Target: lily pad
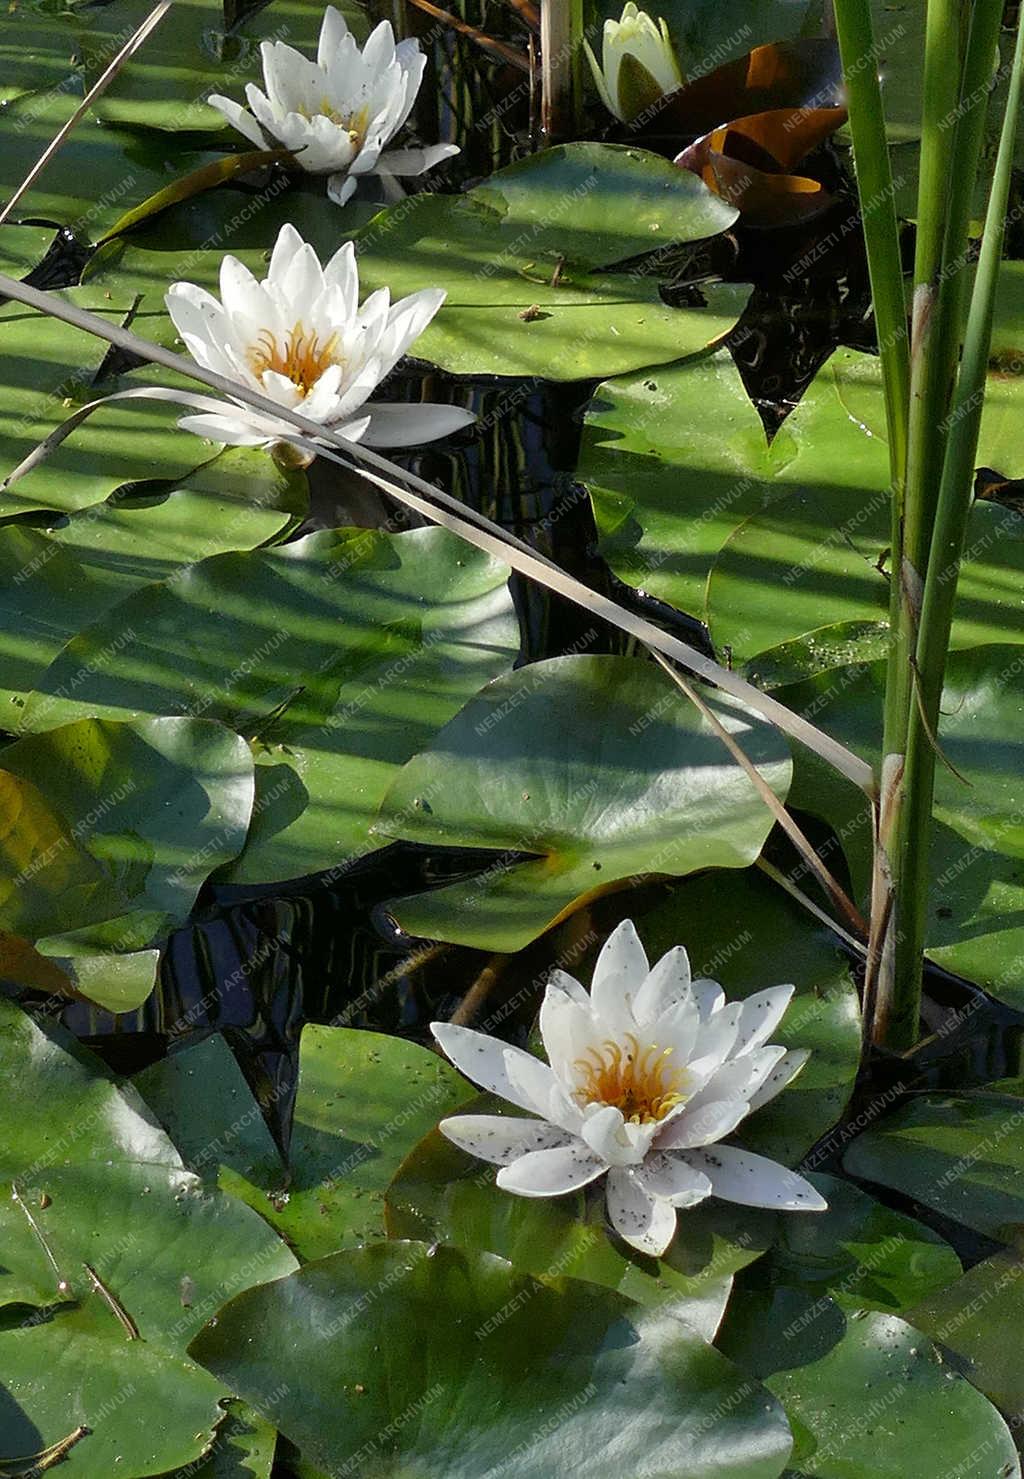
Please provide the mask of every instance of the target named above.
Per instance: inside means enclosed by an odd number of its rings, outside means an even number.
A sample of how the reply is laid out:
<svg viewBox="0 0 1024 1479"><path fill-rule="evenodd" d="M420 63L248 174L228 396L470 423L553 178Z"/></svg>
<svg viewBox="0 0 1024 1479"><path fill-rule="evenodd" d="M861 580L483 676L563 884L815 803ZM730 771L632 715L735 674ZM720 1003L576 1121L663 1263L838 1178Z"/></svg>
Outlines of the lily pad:
<svg viewBox="0 0 1024 1479"><path fill-rule="evenodd" d="M302 1032L298 1088L289 1151L289 1190L263 1213L305 1259L384 1237L384 1192L405 1155L438 1120L461 1106L476 1092L434 1053L401 1039L368 1032L307 1024Z"/></svg>
<svg viewBox="0 0 1024 1479"><path fill-rule="evenodd" d="M0 1055L11 1121L0 1152L0 1176L18 1191L0 1202L5 1268L21 1286L35 1285L42 1308L37 1316L0 1332L7 1391L3 1445L4 1459L38 1453L82 1424L90 1430L65 1458L68 1474L91 1479L152 1474L190 1464L212 1443L220 1420L222 1389L184 1357L186 1343L225 1296L250 1283L288 1273L296 1264L278 1237L247 1208L203 1186L184 1169L170 1141L148 1116L133 1090L119 1090L93 1061L57 1028L43 1029L11 1003L0 1002Z"/></svg>
<svg viewBox="0 0 1024 1479"><path fill-rule="evenodd" d="M252 548L276 536L303 513L309 499L304 472L282 472L264 452L233 447L187 475L177 486L151 488L146 496L117 496L71 516L45 532L16 523L0 528L0 612L5 620L0 642L0 729L18 730L26 696L67 641L133 590L194 561L227 549Z"/></svg>
<svg viewBox="0 0 1024 1479"><path fill-rule="evenodd" d="M633 147L582 142L549 148L506 167L470 192L472 198L498 213L503 242L520 250L526 236L530 255L553 264L560 258L579 267L601 268L667 244L702 239L726 230L737 220L737 211L659 156Z"/></svg>
<svg viewBox="0 0 1024 1479"><path fill-rule="evenodd" d="M198 442L176 427L180 409L168 403L120 401L93 414L44 462L0 495L0 519L42 509L68 513L100 502L132 478L180 479L196 468ZM0 424L0 473L5 476L80 405L121 387L117 381L93 383L107 349L106 342L12 301L0 306L0 342L3 348ZM117 323L123 319L132 300L114 307L99 289L73 288L55 295Z"/></svg>
<svg viewBox="0 0 1024 1479"><path fill-rule="evenodd" d="M1020 979L1020 957L1024 942L1020 911L1024 908L1024 840L1019 815L1019 777L1024 758L1024 734L1020 722L1024 669L1020 647L996 645L952 653L947 670L938 737L943 753L960 775L941 763L936 766L930 902L926 938L928 956L948 969L967 976L1015 1007L1024 1003ZM881 750L884 663L842 669L778 691L781 701L798 710L874 764ZM849 784L802 755L796 759L791 802L828 820L838 833L862 892L867 884L871 835L862 800Z"/></svg>
<svg viewBox="0 0 1024 1479"><path fill-rule="evenodd" d="M743 867L756 857L772 825L772 816L747 776L669 679L654 665L628 658L573 656L537 663L488 685L399 773L382 803L375 833L422 843L492 849L500 854L482 875L391 905L402 927L414 934L505 952L520 949L591 895L642 877L686 874L707 867ZM739 706L717 697L709 701L771 786L784 798L791 771L785 740Z"/></svg>
<svg viewBox="0 0 1024 1479"><path fill-rule="evenodd" d="M546 1199L521 1198L496 1187L493 1168L481 1165L434 1130L406 1157L386 1193L388 1235L441 1242L500 1255L518 1269L539 1278L566 1276L612 1288L647 1307L659 1306L679 1317L706 1340L713 1341L731 1290L735 1272L760 1256L772 1239L775 1217L722 1203L688 1208L675 1241L661 1260L638 1257L607 1233L601 1184L595 1197L577 1193ZM462 1109L495 1111L495 1102L485 1098Z"/></svg>
<svg viewBox="0 0 1024 1479"><path fill-rule="evenodd" d="M1024 1316L1024 1265L1018 1250L1004 1250L977 1264L956 1281L929 1294L911 1313L912 1322L959 1360L962 1373L1001 1409L1016 1428L1024 1421L1024 1381L1016 1355L1021 1321Z"/></svg>
<svg viewBox="0 0 1024 1479"><path fill-rule="evenodd" d="M889 528L888 467L883 399L876 357L840 349L827 362L770 443L726 352L713 357L607 382L597 389L589 413L578 472L591 490L602 548L618 576L708 623L716 646L779 681L772 669L802 667L803 674L877 653L886 632ZM1024 603L1019 594L1024 566L1024 517L992 504L978 504L971 512L953 636L954 647L1024 639ZM992 372L977 461L1011 478L1024 470L1019 454L1020 376Z"/></svg>
<svg viewBox="0 0 1024 1479"><path fill-rule="evenodd" d="M322 11L299 0L277 0L226 31L224 0L175 0L175 9L136 56L121 71L96 106L98 117L114 123L176 131L224 130L225 118L205 101L210 92L239 96L247 82L263 80L259 44L262 39L280 41L315 57ZM96 11L78 10L75 23L82 43L87 86L95 80L112 55L148 14L147 0L116 0ZM364 13L356 5L343 1L339 8L360 39L367 31Z"/></svg>
<svg viewBox="0 0 1024 1479"><path fill-rule="evenodd" d="M764 1259L744 1277L743 1299L755 1292L770 1297L772 1289L801 1291L810 1297L806 1308L783 1333L788 1344L795 1344L819 1318L827 1325L833 1319L832 1304L848 1314L867 1309L901 1315L960 1278L960 1262L952 1248L931 1228L878 1202L852 1184L837 1177L811 1173L812 1182L829 1203L826 1211L813 1217L780 1217L775 1242Z"/></svg>
<svg viewBox="0 0 1024 1479"><path fill-rule="evenodd" d="M135 1076L132 1083L161 1121L189 1169L247 1201L262 1213L269 1204L251 1191L279 1191L286 1178L285 1168L260 1108L223 1036L217 1033L163 1057Z"/></svg>
<svg viewBox="0 0 1024 1479"><path fill-rule="evenodd" d="M621 1479L622 1473L684 1473L692 1479L776 1479L791 1447L789 1433L774 1403L679 1321L640 1309L612 1291L574 1280L534 1280L492 1255L418 1243L388 1243L339 1253L302 1269L298 1274L232 1300L193 1344L193 1354L274 1422L314 1464L331 1472L386 1477L414 1473L426 1479L472 1479L513 1465L518 1479L565 1479L583 1469L595 1479ZM302 1384L292 1378L301 1361Z"/></svg>
<svg viewBox="0 0 1024 1479"><path fill-rule="evenodd" d="M636 272L596 273L591 269L724 229L735 214L692 177L654 156L621 146L580 144L541 154L499 173L468 196L421 195L382 212L356 235L361 283L368 289L388 285L394 297L442 282L448 294L444 307L416 344L416 355L456 373L542 376L556 381L586 378L685 357L724 337L736 323L750 293L744 285L722 284L706 288L704 308L671 309L662 302L655 277ZM550 220L552 194L561 179L571 182L570 194L559 195L555 220ZM601 183L606 166L610 183L606 194Z"/></svg>
<svg viewBox="0 0 1024 1479"><path fill-rule="evenodd" d="M77 125L15 210L15 219L46 221L71 228L80 239L96 242L126 210L144 200L176 178L219 157L210 150L183 148L157 132L143 133L104 123L90 110ZM0 111L0 146L4 160L4 181L7 192L17 186L81 102L81 82L72 87L26 93ZM7 86L20 86L34 74L22 71L22 58L16 58L13 70L6 73Z"/></svg>
<svg viewBox="0 0 1024 1479"><path fill-rule="evenodd" d="M796 489L827 488L836 499L871 482L878 464L875 449L842 417L834 415L823 424L819 405L826 385L819 376L769 444L760 415L752 404L728 350L711 356L607 381L598 387L588 410L578 473L591 492L602 550L618 577L701 619L706 619L706 582L716 554L741 521Z"/></svg>
<svg viewBox="0 0 1024 1479"><path fill-rule="evenodd" d="M966 1381L949 1369L927 1337L895 1315L864 1309L845 1316L835 1305L813 1326L804 1327L800 1337L786 1340L785 1321L799 1323L806 1313L805 1295L780 1289L767 1317L757 1305L745 1316L735 1305L725 1348L779 1398L790 1421L796 1443L788 1472L806 1479L934 1479L938 1475L970 1474L978 1479L1017 1479L1021 1471L1012 1436L995 1407Z"/></svg>
<svg viewBox="0 0 1024 1479"><path fill-rule="evenodd" d="M8 825L3 839L2 914L4 927L40 942L45 954L77 954L76 946L138 950L188 916L199 888L212 869L241 850L253 803L253 768L247 745L236 735L206 719L163 718L124 724L85 719L16 742L5 749L0 777L8 798Z"/></svg>
<svg viewBox="0 0 1024 1479"><path fill-rule="evenodd" d="M633 916L651 961L680 943L686 947L696 974L719 980L728 998L742 998L772 985L794 983L797 992L772 1038L790 1048L810 1049L810 1061L783 1094L745 1121L735 1137L748 1149L794 1166L840 1117L854 1085L862 1048L858 993L848 959L831 936L755 868L726 873L716 870L667 886L660 900L638 917L632 904L623 902L623 914Z"/></svg>
<svg viewBox="0 0 1024 1479"><path fill-rule="evenodd" d="M444 530L424 529L395 536L367 529L319 532L274 550L211 557L169 580L140 589L69 643L44 675L22 714L25 728L53 724L74 715L203 714L236 727L252 739L259 777L254 822L244 860L223 876L235 882L274 881L326 868L370 850L369 823L397 768L484 683L513 662L520 641L504 564L472 551Z"/></svg>
<svg viewBox="0 0 1024 1479"><path fill-rule="evenodd" d="M1024 1147L1020 1130L1024 1120L1024 1099L989 1092L966 1097L932 1094L918 1096L854 1140L843 1157L846 1169L859 1178L891 1188L976 1231L1005 1242L1016 1236L1024 1222Z"/></svg>

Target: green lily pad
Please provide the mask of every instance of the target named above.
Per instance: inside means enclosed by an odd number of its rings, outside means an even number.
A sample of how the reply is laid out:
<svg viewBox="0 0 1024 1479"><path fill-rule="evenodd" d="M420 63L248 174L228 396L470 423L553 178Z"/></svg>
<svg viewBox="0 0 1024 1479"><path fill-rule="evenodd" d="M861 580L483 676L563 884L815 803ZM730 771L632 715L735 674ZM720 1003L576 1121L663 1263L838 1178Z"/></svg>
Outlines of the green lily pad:
<svg viewBox="0 0 1024 1479"><path fill-rule="evenodd" d="M253 768L247 745L236 735L208 719L163 718L123 724L85 719L16 742L5 749L0 777L9 805L0 887L3 927L39 942L46 954L78 954L77 946L137 951L188 916L200 886L211 870L241 850L253 803Z"/></svg>
<svg viewBox="0 0 1024 1479"><path fill-rule="evenodd" d="M952 653L947 670L938 736L943 753L967 783L941 763L936 766L930 900L926 938L928 956L951 971L965 975L1012 1005L1024 1004L1018 965L1024 941L1021 912L1024 907L1024 837L1019 818L1019 776L1024 757L1020 717L1024 678L1024 662L1018 645L984 647ZM839 670L778 691L782 702L802 712L873 764L880 756L884 663ZM791 803L825 818L837 830L863 895L869 875L871 832L862 797L846 782L800 754L796 760Z"/></svg>
<svg viewBox="0 0 1024 1479"><path fill-rule="evenodd" d="M883 399L876 357L840 349L827 362L769 445L762 425L726 353L608 382L598 387L588 415L578 473L590 488L603 551L619 577L708 622L715 645L774 682L878 655L887 627L889 519L888 468ZM971 513L953 633L953 646L1024 639L1024 600L1020 595L1024 558L1024 518L995 504L978 504ZM1019 375L991 373L977 461L1012 478L1024 470L1019 451Z"/></svg>
<svg viewBox="0 0 1024 1479"><path fill-rule="evenodd" d="M178 1470L162 1479L270 1479L277 1446L277 1431L247 1405L233 1399L228 1405L227 1413L215 1433L212 1448L207 1456L182 1470Z"/></svg>
<svg viewBox="0 0 1024 1479"><path fill-rule="evenodd" d="M17 100L52 92L81 95L80 71L73 58L75 47L74 33L63 16L49 15L37 8L13 3L0 16L0 107L5 107Z"/></svg>
<svg viewBox="0 0 1024 1479"><path fill-rule="evenodd" d="M820 1318L829 1323L832 1303L847 1314L866 1309L903 1315L919 1302L958 1280L961 1272L959 1258L941 1237L925 1225L878 1202L852 1184L837 1177L812 1173L812 1182L828 1202L828 1210L813 1217L780 1217L776 1241L764 1259L743 1278L744 1298L755 1292L765 1298L778 1288L806 1293L811 1302L783 1334L788 1342L794 1342Z"/></svg>
<svg viewBox="0 0 1024 1479"><path fill-rule="evenodd" d="M681 184L683 172L644 152L608 145L570 145L549 165L546 152L512 168L511 198L507 216L492 203L501 199L508 170L493 176L480 193L452 197L428 194L399 203L380 214L356 235L361 285L368 290L388 284L394 297L443 282L447 303L416 344L415 354L455 373L514 375L569 380L616 373L693 354L730 332L750 295L747 286L723 284L706 288L704 308L670 309L661 301L656 278L636 273L594 273L590 268L723 229L727 222L706 197ZM535 171L542 182L536 199L547 200L562 172L573 181L591 173L602 179L598 158L611 160L607 197L599 182L585 207L564 196L555 222L544 225L540 208L534 216L528 191ZM662 204L668 189L679 201L675 210ZM573 247L586 258L580 267L570 260Z"/></svg>
<svg viewBox="0 0 1024 1479"><path fill-rule="evenodd" d="M278 1230L305 1260L385 1236L384 1192L403 1158L437 1121L475 1096L476 1091L437 1055L401 1039L370 1032L306 1024L301 1037L298 1081L286 1170L259 1108L224 1040L216 1034L145 1069L133 1082L165 1123L190 1170L214 1178L223 1189L247 1202Z"/></svg>
<svg viewBox="0 0 1024 1479"><path fill-rule="evenodd" d="M65 1458L67 1473L86 1479L147 1475L190 1464L214 1442L224 1390L184 1357L186 1344L224 1297L262 1278L273 1279L294 1270L295 1261L275 1234L248 1209L202 1184L184 1169L170 1141L148 1115L134 1091L117 1089L95 1062L58 1029L40 1027L11 1003L0 1002L0 1057L11 1119L0 1150L0 1179L18 1190L0 1201L5 1271L0 1298L35 1287L38 1316L0 1330L0 1351L7 1387L2 1458L36 1454L81 1425L91 1429ZM127 1338L132 1325L141 1338Z"/></svg>
<svg viewBox="0 0 1024 1479"><path fill-rule="evenodd" d="M858 992L847 958L827 932L815 924L791 899L755 869L727 873L714 870L668 886L660 900L638 917L626 901L621 912L633 915L651 961L680 943L687 948L696 975L707 975L721 983L728 998L742 998L772 985L794 983L797 992L772 1039L790 1048L809 1048L810 1060L796 1079L781 1095L745 1121L735 1137L748 1149L794 1166L840 1117L852 1090L861 1054L861 1031Z"/></svg>
<svg viewBox="0 0 1024 1479"><path fill-rule="evenodd" d="M735 1361L763 1381L783 1405L795 1436L794 1452L787 1473L805 1479L936 1479L937 1475L970 1474L977 1479L1017 1479L1021 1471L1013 1440L1001 1416L982 1394L947 1367L927 1337L895 1315L864 1309L844 1315L826 1296L813 1322L800 1326L809 1309L805 1292L779 1289L767 1314L757 1302L744 1312L734 1303L724 1344Z"/></svg>
<svg viewBox="0 0 1024 1479"><path fill-rule="evenodd" d="M71 228L80 239L96 241L128 210L172 182L175 178L218 158L213 151L184 148L160 133L144 133L103 123L91 109L78 123L35 184L17 204L15 219L43 220ZM78 107L82 96L80 81L72 88L57 88L24 94L0 111L0 149L3 153L5 184L9 190L26 176L49 143ZM16 59L13 72L4 74L8 86L19 87L34 78L30 65L23 73L21 59Z"/></svg>
<svg viewBox="0 0 1024 1479"><path fill-rule="evenodd" d="M743 520L795 490L826 488L835 500L873 483L880 463L875 447L842 414L825 414L830 392L826 381L819 375L769 444L760 415L751 402L730 354L725 349L712 356L608 381L598 387L587 413L578 474L591 491L602 550L618 577L702 619L706 619L706 583L715 555Z"/></svg>
<svg viewBox="0 0 1024 1479"><path fill-rule="evenodd" d="M221 1034L216 1033L158 1060L135 1076L132 1083L163 1124L189 1169L245 1200L263 1214L269 1203L251 1192L279 1190L286 1179L284 1164L263 1115L230 1048Z"/></svg>
<svg viewBox="0 0 1024 1479"><path fill-rule="evenodd" d="M315 58L322 11L299 0L277 0L226 33L223 0L175 0L175 8L135 57L122 70L97 104L97 115L108 122L176 131L219 130L226 128L225 118L205 101L210 93L228 94L241 100L246 82L263 82L259 46L260 40L279 40ZM112 55L148 14L147 0L116 0L97 11L79 10L75 20L82 44L87 86L95 80ZM339 7L360 40L367 30L364 14L355 4L343 2Z"/></svg>
<svg viewBox="0 0 1024 1479"><path fill-rule="evenodd" d="M1024 1312L1024 1268L1019 1251L1005 1250L977 1264L956 1281L931 1293L910 1313L913 1323L960 1360L962 1373L1001 1409L1016 1428L1024 1421L1024 1381L1017 1355L1020 1325Z"/></svg>
<svg viewBox="0 0 1024 1479"><path fill-rule="evenodd" d="M743 867L756 857L772 824L771 814L745 773L667 677L654 665L628 658L571 656L537 663L488 685L400 772L384 799L374 832L422 843L493 849L501 854L482 876L391 905L403 928L415 934L501 951L516 951L589 897L638 877L685 874L707 867ZM784 739L741 708L716 696L711 703L770 785L784 798L791 769Z"/></svg>
<svg viewBox="0 0 1024 1479"><path fill-rule="evenodd" d="M397 768L488 679L511 666L520 640L504 566L438 529L424 529L395 536L367 529L320 532L273 550L213 557L172 578L137 591L64 647L23 710L23 725L30 729L88 712L111 716L202 712L252 737L259 784L246 856L223 877L235 882L274 881L326 868L370 850L369 824Z"/></svg>
<svg viewBox="0 0 1024 1479"><path fill-rule="evenodd" d="M595 1479L638 1473L686 1474L691 1479L776 1479L790 1449L789 1431L772 1401L680 1322L639 1308L612 1291L574 1280L536 1280L491 1255L419 1243L391 1243L340 1252L290 1277L233 1299L193 1344L192 1353L279 1427L314 1464L336 1474L471 1479L513 1465L518 1479L563 1479L584 1470ZM297 1359L302 1363L303 1383L292 1380Z"/></svg>
<svg viewBox="0 0 1024 1479"><path fill-rule="evenodd" d="M4 618L0 644L0 730L17 731L26 696L68 640L138 587L165 577L183 565L225 550L256 547L278 534L303 513L309 501L305 473L281 471L266 453L233 447L187 475L176 487L152 489L145 497L116 497L74 515L45 532L16 523L0 528L0 614Z"/></svg>
<svg viewBox="0 0 1024 1479"><path fill-rule="evenodd" d="M223 187L194 196L161 212L158 219L102 244L82 272L83 285L110 293L116 301L139 301L131 326L141 337L182 352L183 345L165 308L164 296L172 281L191 281L219 296L219 269L226 253L237 257L259 278L265 277L271 249L282 226L290 222L325 261L358 229L379 212L380 206L351 200L342 211L326 197L324 184L307 178L299 184L285 174L275 173L258 190Z"/></svg>
<svg viewBox="0 0 1024 1479"><path fill-rule="evenodd" d="M498 214L504 243L520 251L525 236L530 257L553 264L560 258L581 267L601 268L666 244L707 238L729 228L739 218L737 209L706 188L696 176L638 148L583 142L549 148L506 167L469 193Z"/></svg>
<svg viewBox="0 0 1024 1479"><path fill-rule="evenodd" d="M1024 1100L1001 1094L979 1094L968 1097L929 1094L916 1097L857 1138L846 1151L843 1164L851 1174L880 1185L891 1187L950 1218L998 1240L1010 1240L1024 1223L1024 1148L1020 1131L1024 1120Z"/></svg>
<svg viewBox="0 0 1024 1479"><path fill-rule="evenodd" d="M590 1197L580 1193L545 1199L521 1198L496 1187L493 1168L480 1164L433 1129L406 1158L386 1192L387 1226L389 1236L441 1242L505 1257L515 1268L540 1278L560 1276L582 1279L616 1290L646 1307L660 1306L683 1320L706 1340L713 1341L731 1290L735 1272L760 1256L772 1239L775 1217L719 1202L686 1210L676 1239L660 1261L636 1256L609 1235L605 1222L603 1184ZM502 1107L486 1097L459 1109L491 1112Z"/></svg>
<svg viewBox="0 0 1024 1479"><path fill-rule="evenodd" d="M54 239L53 228L6 223L0 228L0 272L18 279L24 278L45 256Z"/></svg>
<svg viewBox="0 0 1024 1479"><path fill-rule="evenodd" d="M264 1213L303 1258L318 1258L327 1253L384 1236L384 1192L405 1155L439 1119L461 1106L476 1092L436 1054L404 1040L375 1033L306 1024L301 1038L299 1078L289 1152L289 1192Z"/></svg>
<svg viewBox="0 0 1024 1479"><path fill-rule="evenodd" d="M98 411L73 432L49 458L0 495L0 519L42 509L68 513L100 502L132 478L181 479L196 468L198 441L176 427L181 408L165 403L128 401ZM102 389L93 383L108 346L100 339L12 301L0 306L0 341L3 347L0 412L0 469L5 477L47 436L82 404L121 387L118 381L104 382ZM123 319L132 300L113 308L100 289L73 288L55 295L117 323Z"/></svg>

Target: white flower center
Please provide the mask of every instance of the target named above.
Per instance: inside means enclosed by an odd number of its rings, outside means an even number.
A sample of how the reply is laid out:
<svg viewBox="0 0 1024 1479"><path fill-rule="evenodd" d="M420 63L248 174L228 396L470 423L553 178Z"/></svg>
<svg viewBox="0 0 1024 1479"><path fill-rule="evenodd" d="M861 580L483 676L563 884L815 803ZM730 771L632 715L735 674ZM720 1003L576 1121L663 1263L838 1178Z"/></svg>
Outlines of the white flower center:
<svg viewBox="0 0 1024 1479"><path fill-rule="evenodd" d="M689 1076L685 1065L671 1065L673 1047L661 1049L656 1043L642 1047L634 1034L627 1034L624 1044L607 1040L599 1048L589 1048L586 1057L576 1060L574 1066L580 1075L577 1097L584 1104L600 1103L618 1108L626 1121L636 1124L658 1122L689 1097L687 1090Z"/></svg>
<svg viewBox="0 0 1024 1479"><path fill-rule="evenodd" d="M369 121L369 104L351 113L343 113L334 107L325 95L315 107L299 105L294 110L309 121L318 116L323 116L348 133L351 142L361 149Z"/></svg>
<svg viewBox="0 0 1024 1479"><path fill-rule="evenodd" d="M258 378L269 370L283 375L290 380L306 395L330 365L343 362L336 352L338 337L336 332L323 342L316 333L308 333L300 320L288 333L282 346L269 329L262 330L249 351L250 367Z"/></svg>

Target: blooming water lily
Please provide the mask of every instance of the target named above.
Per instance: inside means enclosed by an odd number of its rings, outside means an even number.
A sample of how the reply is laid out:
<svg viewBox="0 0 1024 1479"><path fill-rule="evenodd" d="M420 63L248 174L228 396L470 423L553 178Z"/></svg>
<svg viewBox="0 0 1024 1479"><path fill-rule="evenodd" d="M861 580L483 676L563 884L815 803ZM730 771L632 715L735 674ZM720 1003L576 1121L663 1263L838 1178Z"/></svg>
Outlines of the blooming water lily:
<svg viewBox="0 0 1024 1479"><path fill-rule="evenodd" d="M620 121L629 122L667 93L679 87L684 81L664 18L655 19L628 0L618 22L608 18L604 24L602 42L602 62L600 67L588 42L584 44L598 90L605 105Z"/></svg>
<svg viewBox="0 0 1024 1479"><path fill-rule="evenodd" d="M329 6L323 17L316 63L282 41L263 41L261 48L266 92L251 83L245 88L250 111L223 95L211 95L207 100L242 134L261 149L281 146L293 152L299 165L311 174L329 174L328 193L338 204L344 204L354 192L360 175L415 176L459 152L455 144L385 151L385 147L406 121L419 89L426 60L415 38L396 43L390 23L381 21L360 49L342 14Z"/></svg>
<svg viewBox="0 0 1024 1479"><path fill-rule="evenodd" d="M221 301L195 283L175 282L165 296L168 312L195 362L353 440L376 446L410 446L433 440L473 422L474 415L457 407L420 403L366 404L367 399L431 321L446 297L442 289L424 289L392 304L387 287L376 290L359 306L358 272L353 243L345 243L323 267L313 247L289 224L281 228L271 256L267 277L260 283L236 257L224 257L220 272ZM180 419L179 426L217 441L239 445L270 445L294 438L295 428L238 403L209 400L205 413Z"/></svg>
<svg viewBox="0 0 1024 1479"><path fill-rule="evenodd" d="M606 1175L606 1202L611 1225L636 1250L656 1257L666 1250L676 1231L677 1209L690 1207L712 1195L743 1205L801 1211L823 1211L827 1203L801 1175L762 1156L717 1143L788 1084L805 1063L808 1052L766 1044L793 996L791 984L766 989L742 1001L728 1002L718 983L692 978L685 949L671 949L652 969L632 923L627 920L610 935L597 960L590 994L570 975L557 970L547 984L539 1024L549 1063L478 1031L442 1022L431 1026L436 1040L457 1068L475 1083L531 1114L530 1118L482 1114L459 1115L441 1121L443 1135L468 1152L501 1167L496 1182L505 1190L531 1198L572 1192Z"/></svg>

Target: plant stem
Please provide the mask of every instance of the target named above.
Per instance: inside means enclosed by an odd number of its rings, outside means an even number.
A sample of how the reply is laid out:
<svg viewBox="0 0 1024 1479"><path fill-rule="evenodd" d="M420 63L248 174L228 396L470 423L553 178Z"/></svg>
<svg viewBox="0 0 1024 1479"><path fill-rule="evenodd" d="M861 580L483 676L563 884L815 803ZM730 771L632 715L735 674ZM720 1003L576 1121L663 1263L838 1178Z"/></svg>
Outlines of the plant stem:
<svg viewBox="0 0 1024 1479"><path fill-rule="evenodd" d="M578 135L582 76L583 0L541 0L542 131L546 143L554 143Z"/></svg>
<svg viewBox="0 0 1024 1479"><path fill-rule="evenodd" d="M905 782L906 792L899 859L902 930L897 945L897 987L907 983L913 961L919 961L923 951L929 881L928 867L938 723L960 561L973 495L973 477L984 397L995 299L1003 244L1017 122L1021 105L1024 31L1018 24L1015 54L964 343L962 360L953 405L945 430L948 434L924 589L916 656L917 701L909 721ZM894 1001L888 1040L895 1043L916 1034L917 1016L908 992ZM983 77L990 76L994 44L990 27L977 44L985 48ZM980 140L982 125L965 124ZM983 24L980 6L975 15L975 28ZM962 294L953 292L958 309ZM984 103L972 110L983 115Z"/></svg>
<svg viewBox="0 0 1024 1479"><path fill-rule="evenodd" d="M891 507L890 564L890 634L884 729L883 755L895 755L895 763L883 761L876 827L875 864L872 891L872 914L864 998L865 1019L871 1018L879 979L892 952L886 949L892 912L892 885L888 846L889 798L897 793L901 769L910 691L901 677L910 671L911 637L902 619L899 577L903 548L903 496L909 414L909 352L901 257L892 172L878 75L870 0L834 0L836 31L842 59L884 391L889 451Z"/></svg>

